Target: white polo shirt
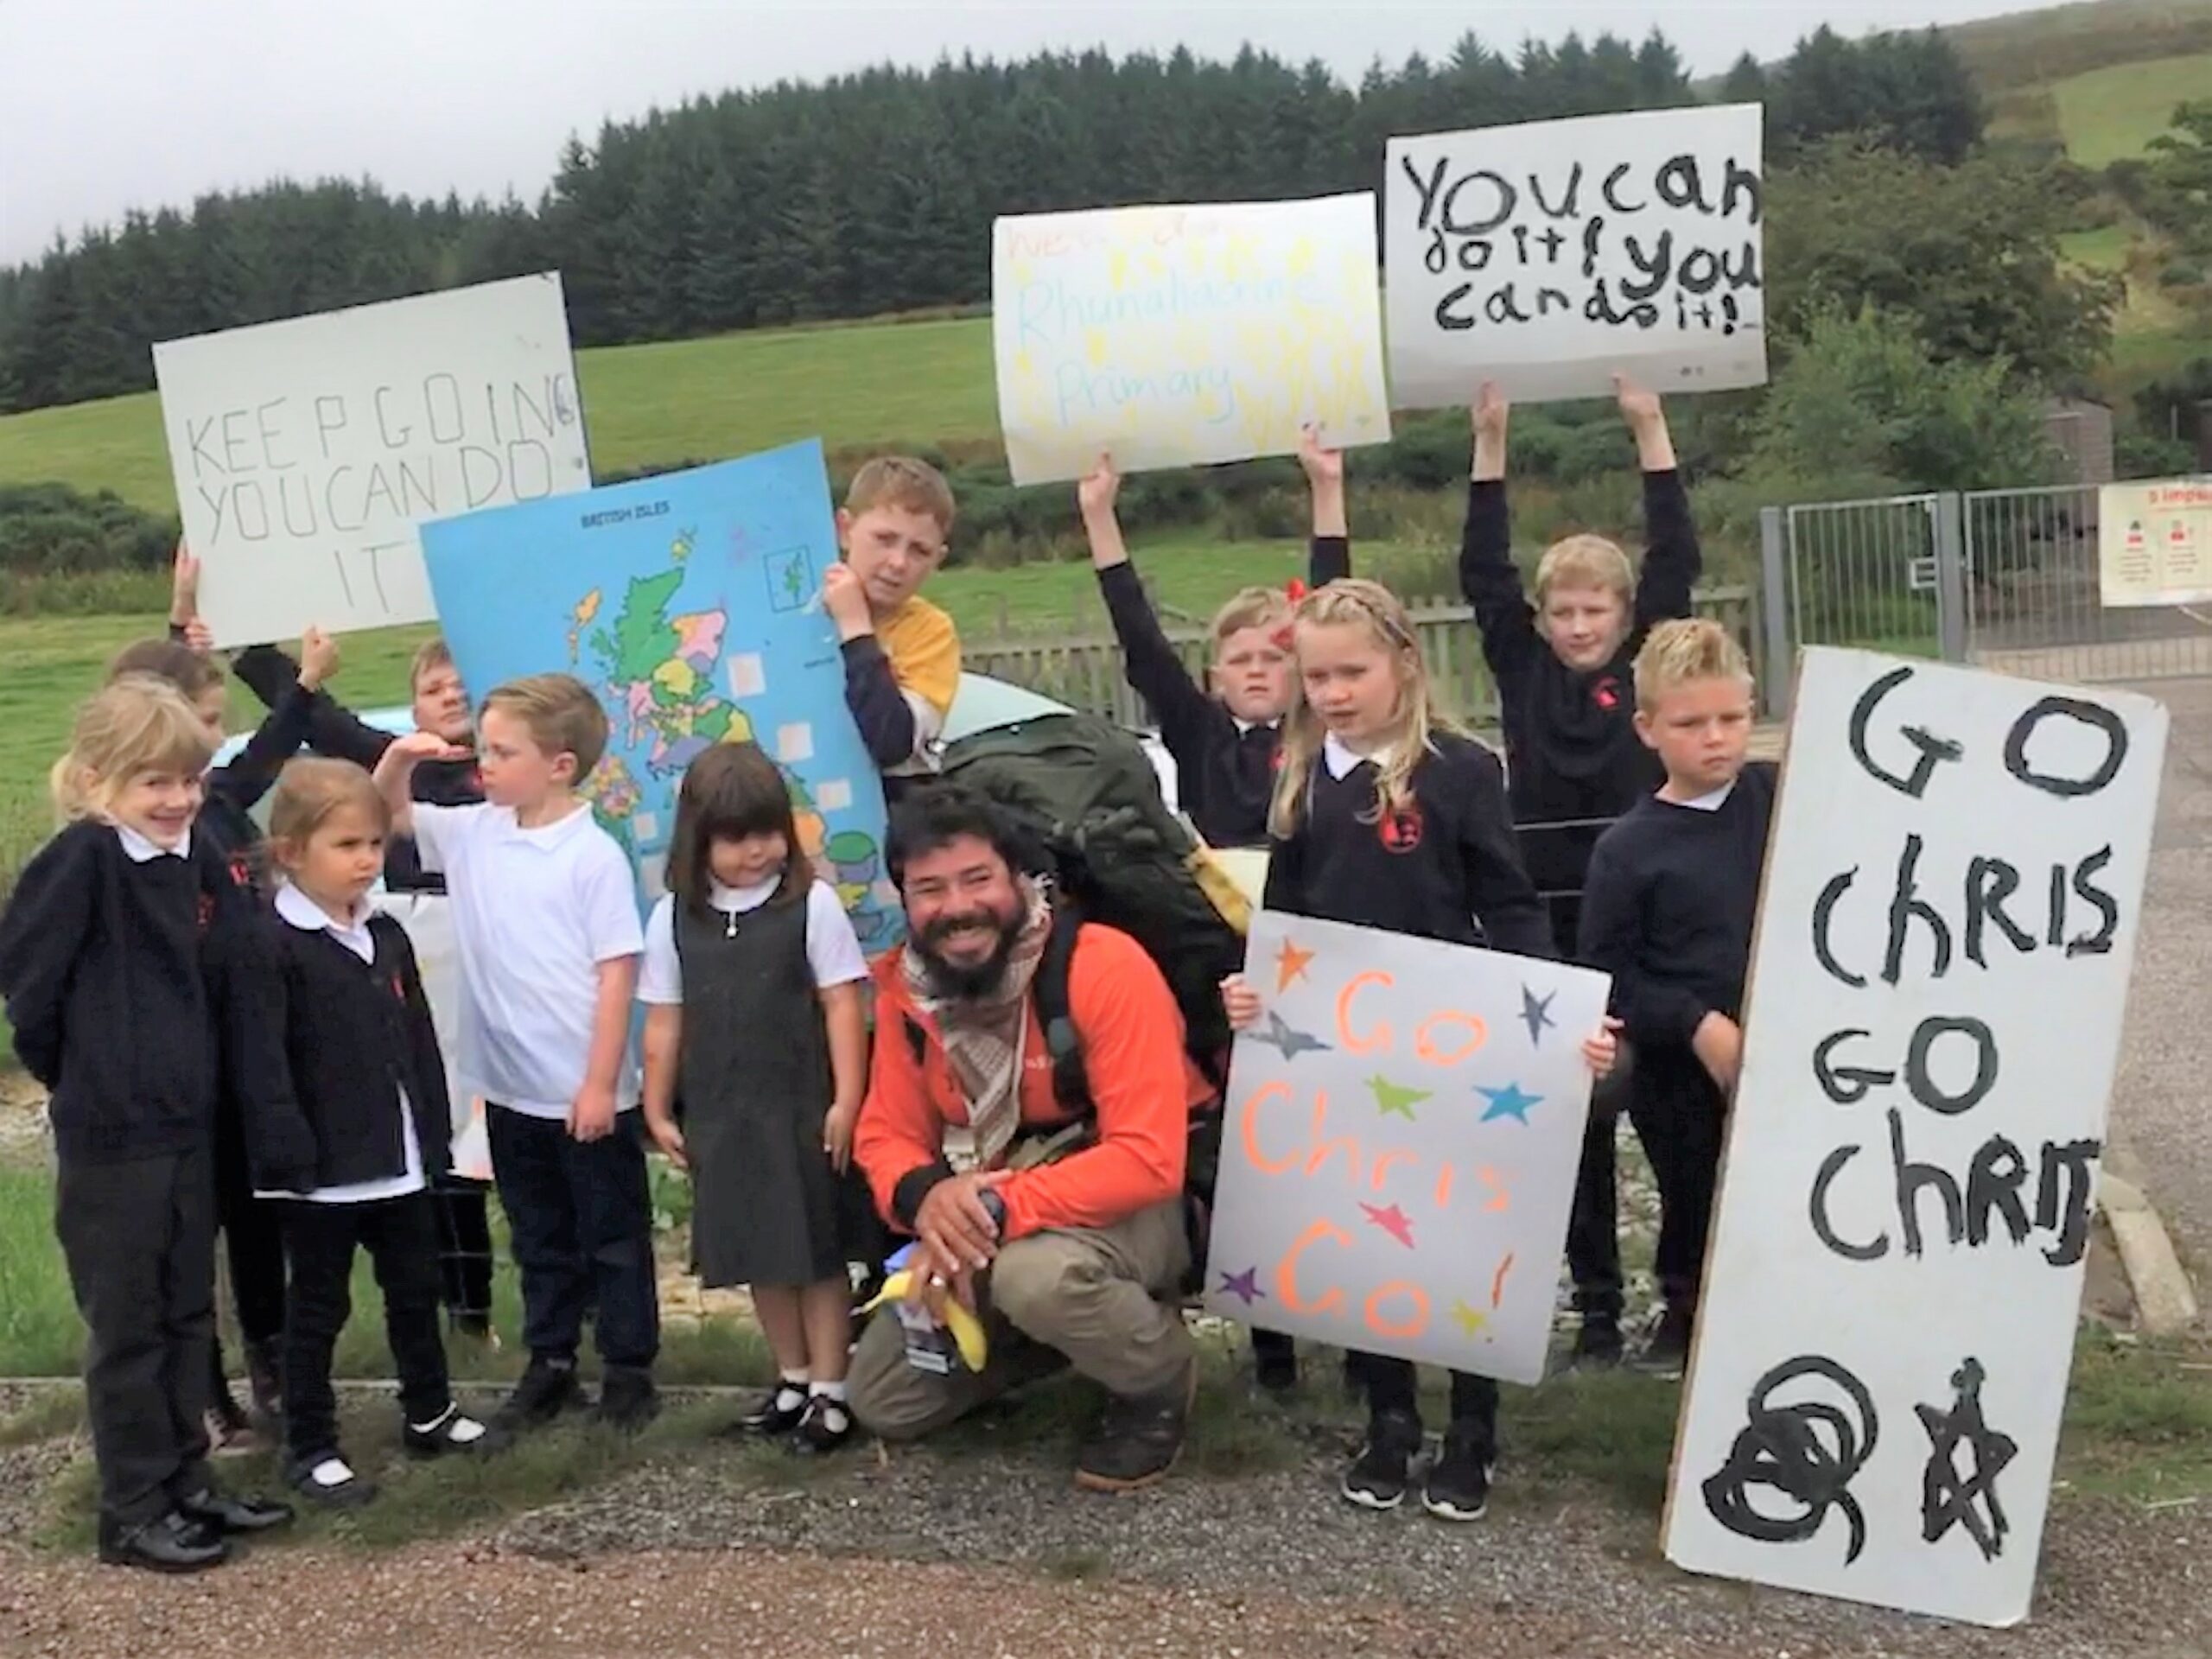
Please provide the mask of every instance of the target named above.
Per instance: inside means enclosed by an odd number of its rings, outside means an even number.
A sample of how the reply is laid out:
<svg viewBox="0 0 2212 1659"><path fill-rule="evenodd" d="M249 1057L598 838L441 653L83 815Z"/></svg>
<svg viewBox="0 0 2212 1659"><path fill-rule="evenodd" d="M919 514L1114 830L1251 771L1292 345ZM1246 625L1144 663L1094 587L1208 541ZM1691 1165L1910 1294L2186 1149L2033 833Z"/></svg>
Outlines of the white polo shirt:
<svg viewBox="0 0 2212 1659"><path fill-rule="evenodd" d="M423 868L446 875L461 964L459 1073L467 1093L535 1117L564 1119L585 1081L601 963L642 954L643 939L631 866L618 844L596 823L587 804L552 825L521 828L512 810L487 804L446 808L418 804L412 811ZM632 1109L639 1100L634 1069L626 1050L615 1091L618 1109Z"/></svg>

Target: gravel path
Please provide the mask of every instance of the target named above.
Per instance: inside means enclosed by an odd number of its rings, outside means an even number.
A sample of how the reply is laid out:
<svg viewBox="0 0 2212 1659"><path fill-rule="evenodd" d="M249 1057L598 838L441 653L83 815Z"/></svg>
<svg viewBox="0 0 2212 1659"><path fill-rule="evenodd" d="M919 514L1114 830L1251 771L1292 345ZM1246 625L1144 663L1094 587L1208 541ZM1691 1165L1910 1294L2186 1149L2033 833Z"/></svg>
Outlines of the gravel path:
<svg viewBox="0 0 2212 1659"><path fill-rule="evenodd" d="M1170 1654L1650 1656L1650 1659L2200 1659L2212 1649L2212 1513L2064 1500L2048 1533L2036 1623L2018 1632L1987 1632L1677 1574L1657 1557L1655 1517L1629 1515L1603 1493L1503 1476L1491 1517L1471 1529L1354 1510L1332 1496L1335 1446L1316 1444L1299 1468L1236 1478L1185 1477L1137 1497L1101 1499L1072 1491L1060 1446L1030 1454L862 1451L818 1473L763 1478L761 1458L715 1444L633 1473L574 1502L507 1521L487 1536L389 1552L268 1546L214 1578L181 1583L99 1570L76 1558L9 1550L0 1556L0 1653L342 1656L457 1652L469 1655L898 1654L956 1643L965 1653L1036 1656ZM42 1484L70 1444L53 1441L0 1454L0 1538L29 1518L15 1495Z"/></svg>

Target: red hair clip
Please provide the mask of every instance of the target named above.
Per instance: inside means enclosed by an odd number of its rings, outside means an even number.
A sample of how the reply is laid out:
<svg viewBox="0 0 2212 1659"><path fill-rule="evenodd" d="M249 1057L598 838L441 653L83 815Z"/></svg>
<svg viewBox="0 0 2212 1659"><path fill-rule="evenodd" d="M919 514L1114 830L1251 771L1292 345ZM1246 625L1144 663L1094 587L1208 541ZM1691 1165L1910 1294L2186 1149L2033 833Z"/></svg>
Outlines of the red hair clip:
<svg viewBox="0 0 2212 1659"><path fill-rule="evenodd" d="M1301 579L1293 578L1287 584L1284 591L1290 602L1295 604L1302 601L1307 594L1306 584Z"/></svg>

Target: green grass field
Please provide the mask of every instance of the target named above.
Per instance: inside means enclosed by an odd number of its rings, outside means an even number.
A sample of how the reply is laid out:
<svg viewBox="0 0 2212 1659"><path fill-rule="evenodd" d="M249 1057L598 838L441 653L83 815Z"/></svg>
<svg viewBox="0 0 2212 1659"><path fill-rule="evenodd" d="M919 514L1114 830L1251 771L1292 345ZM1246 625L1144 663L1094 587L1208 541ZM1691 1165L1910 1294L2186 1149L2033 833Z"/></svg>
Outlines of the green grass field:
<svg viewBox="0 0 2212 1659"><path fill-rule="evenodd" d="M2082 166L2099 169L2113 162L2145 155L2150 141L2169 127L2176 106L2187 99L2212 96L2212 52L2185 56L2109 66L2055 82L2051 89L2060 131L2070 158Z"/></svg>
<svg viewBox="0 0 2212 1659"><path fill-rule="evenodd" d="M594 468L604 475L652 463L718 460L818 435L831 450L896 444L988 448L997 443L996 407L988 318L736 334L706 340L582 350L576 357ZM85 490L109 489L147 510L170 514L176 507L156 397L149 393L0 418L0 485L56 480Z"/></svg>

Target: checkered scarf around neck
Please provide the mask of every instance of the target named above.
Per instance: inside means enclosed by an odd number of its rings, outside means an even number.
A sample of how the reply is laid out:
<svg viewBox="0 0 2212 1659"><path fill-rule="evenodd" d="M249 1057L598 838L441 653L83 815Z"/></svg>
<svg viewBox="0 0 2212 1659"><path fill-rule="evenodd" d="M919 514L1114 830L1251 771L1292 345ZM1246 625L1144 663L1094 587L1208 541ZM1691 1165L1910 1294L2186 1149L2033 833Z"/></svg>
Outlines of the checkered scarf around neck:
<svg viewBox="0 0 2212 1659"><path fill-rule="evenodd" d="M934 992L925 960L911 943L902 951L902 975L917 1008L935 1021L949 1062L969 1109L968 1139L972 1144L973 1167L993 1168L1020 1126L1020 1080L1029 1011L1029 993L1053 923L1049 884L1039 877L1018 880L1028 909L998 984L981 997L946 997Z"/></svg>

